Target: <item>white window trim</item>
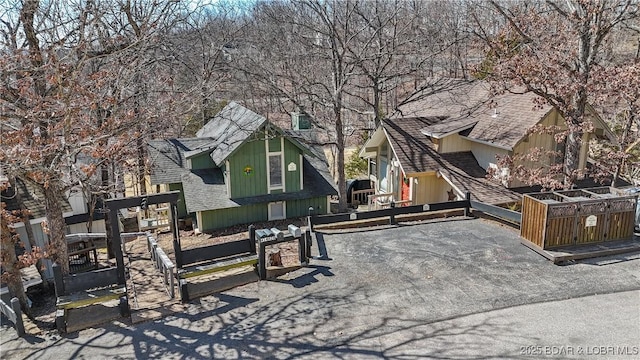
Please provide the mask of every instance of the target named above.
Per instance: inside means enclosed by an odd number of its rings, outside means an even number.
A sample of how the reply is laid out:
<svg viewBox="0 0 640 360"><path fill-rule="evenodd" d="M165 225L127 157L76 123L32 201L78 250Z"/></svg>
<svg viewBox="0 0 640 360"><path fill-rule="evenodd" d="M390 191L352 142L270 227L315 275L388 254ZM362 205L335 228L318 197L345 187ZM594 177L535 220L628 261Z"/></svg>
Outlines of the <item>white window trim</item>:
<svg viewBox="0 0 640 360"><path fill-rule="evenodd" d="M303 172L303 156L301 153L299 156L299 163L300 181L300 190L303 190L304 188L304 184L303 179L304 181Z"/></svg>
<svg viewBox="0 0 640 360"><path fill-rule="evenodd" d="M281 143L280 151L271 152L269 148L269 140L267 139L265 140L266 158L267 185L268 193L270 193L274 190L282 190L283 192L286 187L285 167L284 160L284 137L280 137ZM281 160L281 177L282 181L281 185L272 186L271 182L270 173L270 165L269 158L272 156L276 156L279 155Z"/></svg>
<svg viewBox="0 0 640 360"><path fill-rule="evenodd" d="M275 220L279 220L286 219L286 201L279 201L277 202L272 202L268 203L268 220L270 221ZM271 210L271 206L274 204L279 204L281 203L282 204L283 216L281 217L273 217L272 211Z"/></svg>
<svg viewBox="0 0 640 360"><path fill-rule="evenodd" d="M229 160L226 160L225 163L226 170L224 174L224 180L226 184L227 193L230 198L231 196L231 179L230 181L231 175L230 177L231 171L230 164Z"/></svg>

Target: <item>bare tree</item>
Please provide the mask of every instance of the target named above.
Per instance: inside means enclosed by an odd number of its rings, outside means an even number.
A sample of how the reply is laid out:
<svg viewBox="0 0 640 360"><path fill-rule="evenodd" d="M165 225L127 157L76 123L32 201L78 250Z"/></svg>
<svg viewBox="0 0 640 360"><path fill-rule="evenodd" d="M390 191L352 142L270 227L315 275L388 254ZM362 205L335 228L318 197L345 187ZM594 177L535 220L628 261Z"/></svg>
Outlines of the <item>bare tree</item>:
<svg viewBox="0 0 640 360"><path fill-rule="evenodd" d="M16 125L0 148L0 160L9 174L39 187L43 192L51 250L49 254L52 260L60 264L64 273L68 272L67 250L65 236L66 227L62 212L65 191L79 184L88 184L100 168L105 180L107 165L122 164L145 133L137 123L155 119L152 113L143 119L136 107L137 96L129 96L132 84L143 81L140 77L131 76L131 69L154 70L147 64L157 62L149 53L154 39L161 39L159 32L175 5L170 0L154 7L144 2L121 1L76 3L25 1L14 4L11 12L16 20L5 22L5 40L3 44L1 101L5 120ZM102 181L103 186L113 186L117 181Z"/></svg>
<svg viewBox="0 0 640 360"><path fill-rule="evenodd" d="M244 7L237 4L219 3L215 4L198 4L191 8L174 28L168 40L174 67L172 74L175 81L175 95L179 100L183 113L179 116L185 119L181 125L179 136L192 136L199 129L225 105L224 99L235 95L233 80L234 76L233 69L229 65L236 53L241 41L239 37L245 24Z"/></svg>
<svg viewBox="0 0 640 360"><path fill-rule="evenodd" d="M496 15L504 18L505 25L496 33L477 20L476 34L485 41L488 53L481 75L494 82L498 91L520 89L537 94L543 102L556 107L566 122L567 130L558 140L567 142L562 170L564 177L564 187L570 187L581 174L578 168L581 143L584 133L591 131L592 122L588 115L588 103L593 84L594 74L602 63L605 44L612 31L622 23L638 16L638 3L633 0L582 0L560 1L549 0L545 3L505 2L488 0Z"/></svg>

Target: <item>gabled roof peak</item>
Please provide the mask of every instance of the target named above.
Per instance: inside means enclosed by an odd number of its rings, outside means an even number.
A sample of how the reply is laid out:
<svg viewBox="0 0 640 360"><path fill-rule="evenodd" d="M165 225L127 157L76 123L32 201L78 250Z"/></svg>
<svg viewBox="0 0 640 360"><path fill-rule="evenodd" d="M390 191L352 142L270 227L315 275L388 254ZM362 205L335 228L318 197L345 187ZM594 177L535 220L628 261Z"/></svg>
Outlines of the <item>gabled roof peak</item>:
<svg viewBox="0 0 640 360"><path fill-rule="evenodd" d="M249 138L254 133L261 128L268 121L265 117L256 113L237 103L232 101L226 106L196 133L198 138L207 137L212 139L210 146L213 150L211 154L211 158L217 166L221 166L227 158Z"/></svg>

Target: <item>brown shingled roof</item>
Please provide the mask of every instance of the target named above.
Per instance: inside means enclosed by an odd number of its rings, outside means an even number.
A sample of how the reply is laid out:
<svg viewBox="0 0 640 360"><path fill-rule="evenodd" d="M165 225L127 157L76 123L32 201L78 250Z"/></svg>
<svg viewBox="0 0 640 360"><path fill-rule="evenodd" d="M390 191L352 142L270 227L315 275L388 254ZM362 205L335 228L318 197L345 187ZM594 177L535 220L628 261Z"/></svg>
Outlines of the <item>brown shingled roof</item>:
<svg viewBox="0 0 640 360"><path fill-rule="evenodd" d="M384 120L382 124L392 148L403 170L407 175L432 171L438 171L458 189L462 192L470 192L473 199L490 204L500 204L520 200L520 195L506 188L501 184L486 178L486 172L478 163L471 152L461 152L440 154L434 148L428 137L419 131L425 127L437 124L445 119L436 117L426 118L418 117L414 118L400 118Z"/></svg>
<svg viewBox="0 0 640 360"><path fill-rule="evenodd" d="M463 193L469 192L474 200L489 204L502 204L521 200L521 195L504 187L503 185L486 177L486 171L479 165L471 152L459 152L453 153L438 154L443 158L443 167L439 169L443 177Z"/></svg>
<svg viewBox="0 0 640 360"><path fill-rule="evenodd" d="M403 170L406 174L419 173L431 171L436 171L440 166L437 160L439 155L428 138L419 131L425 127L441 122L444 118L432 117L416 117L412 118L403 118L383 120L382 124L386 133L392 148Z"/></svg>
<svg viewBox="0 0 640 360"><path fill-rule="evenodd" d="M411 101L399 108L397 113L392 118L409 117L424 117L445 116L447 120L438 124L434 124L421 129L436 136L475 123L468 137L471 139L483 141L501 147L511 149L526 135L527 130L539 122L553 108L549 105L540 106L535 103L537 95L530 93L519 94L513 93L505 93L492 96L489 84L481 81L465 82L452 80L452 84L448 90Z"/></svg>

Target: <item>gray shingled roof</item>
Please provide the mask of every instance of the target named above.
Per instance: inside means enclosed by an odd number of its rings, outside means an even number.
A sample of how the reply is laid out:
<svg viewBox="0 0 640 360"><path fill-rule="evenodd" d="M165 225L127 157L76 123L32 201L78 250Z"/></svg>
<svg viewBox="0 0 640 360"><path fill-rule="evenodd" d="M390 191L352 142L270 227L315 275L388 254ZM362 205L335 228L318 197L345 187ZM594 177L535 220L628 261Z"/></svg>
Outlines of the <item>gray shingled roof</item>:
<svg viewBox="0 0 640 360"><path fill-rule="evenodd" d="M210 157L219 168L229 156L238 148L255 132L265 124L266 118L232 101L217 114L202 128L195 135L200 138L207 137L213 140L210 145L213 150Z"/></svg>
<svg viewBox="0 0 640 360"><path fill-rule="evenodd" d="M150 176L152 184L163 184L180 183L182 175L190 171L185 168L186 164L186 160L185 153L208 147L213 141L209 138L185 138L181 139L152 140L148 141L148 154L150 162L151 171Z"/></svg>
<svg viewBox="0 0 640 360"><path fill-rule="evenodd" d="M467 137L493 144L500 147L511 149L527 134L528 129L537 124L553 108L549 105L539 105L534 101L539 97L532 93L517 94L511 93L492 95L488 83L480 81L469 82L452 80L446 91L429 95L407 103L399 108L392 118L413 117L428 117L445 116L448 120L423 128L424 132L437 136L475 124Z"/></svg>
<svg viewBox="0 0 640 360"><path fill-rule="evenodd" d="M186 208L189 213L193 212L235 207L240 205L229 199L222 171L219 169L204 169L202 170L192 170L181 175Z"/></svg>
<svg viewBox="0 0 640 360"><path fill-rule="evenodd" d="M185 168L188 155L212 150L213 138L197 138L158 140L149 141L148 151L151 164L151 184L182 183L186 207L188 212L194 212L235 207L250 204L334 195L337 195L337 189L330 174L324 153L318 146L305 143L303 138L297 138L295 143L305 150L303 165L303 191L271 194L244 198L230 199L222 172L219 168L215 169L191 170ZM294 136L291 132L283 131L286 136Z"/></svg>
<svg viewBox="0 0 640 360"><path fill-rule="evenodd" d="M245 205L269 202L292 200L332 195L337 195L337 191L332 182L328 182L322 173L323 169L319 170L311 163L319 161L311 156L305 155L303 159L303 179L304 185L303 190L296 192L289 192L230 199L228 194L221 169L193 170L182 175L182 181L187 212L193 212L229 208Z"/></svg>

